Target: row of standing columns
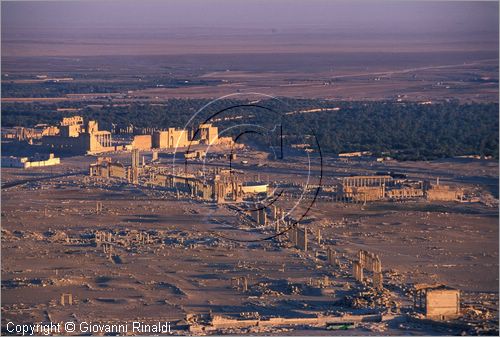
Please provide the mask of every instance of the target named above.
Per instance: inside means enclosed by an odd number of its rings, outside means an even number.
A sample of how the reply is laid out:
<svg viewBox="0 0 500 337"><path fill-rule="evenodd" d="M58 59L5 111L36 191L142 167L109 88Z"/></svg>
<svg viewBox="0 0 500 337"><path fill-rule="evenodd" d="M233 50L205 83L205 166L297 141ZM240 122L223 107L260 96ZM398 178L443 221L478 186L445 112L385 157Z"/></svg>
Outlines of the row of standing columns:
<svg viewBox="0 0 500 337"><path fill-rule="evenodd" d="M308 232L307 228L299 228L298 225L294 225L288 232L289 238L292 243L299 249L306 251L308 250Z"/></svg>
<svg viewBox="0 0 500 337"><path fill-rule="evenodd" d="M109 147L112 145L111 134L107 134L99 134L95 135L96 138L100 145L104 147Z"/></svg>
<svg viewBox="0 0 500 337"><path fill-rule="evenodd" d="M373 287L377 289L383 289L383 277L382 273L381 262L379 256L373 253L370 253L364 250L360 250L358 253L358 260L353 262L353 276L358 282L365 283L364 273L364 269L371 271L373 275L372 277Z"/></svg>
<svg viewBox="0 0 500 337"><path fill-rule="evenodd" d="M386 183L393 178L386 176L380 176L378 177L346 177L342 179L344 185L350 187L358 187L377 186L381 186L381 185Z"/></svg>

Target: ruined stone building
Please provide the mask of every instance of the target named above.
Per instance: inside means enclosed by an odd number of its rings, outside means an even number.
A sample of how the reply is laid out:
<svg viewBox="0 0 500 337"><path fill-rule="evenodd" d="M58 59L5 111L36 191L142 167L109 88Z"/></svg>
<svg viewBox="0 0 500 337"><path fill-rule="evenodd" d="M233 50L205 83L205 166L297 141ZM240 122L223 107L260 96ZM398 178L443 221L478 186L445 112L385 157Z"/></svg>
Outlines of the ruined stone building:
<svg viewBox="0 0 500 337"><path fill-rule="evenodd" d="M130 175L130 169L124 165L120 163L111 161L111 158L103 157L99 157L96 163L90 164L89 171L89 176L95 176L103 178L107 178L128 179Z"/></svg>
<svg viewBox="0 0 500 337"><path fill-rule="evenodd" d="M338 200L348 202L363 202L380 200L385 197L386 184L393 182L392 176L354 176L342 178L337 190Z"/></svg>
<svg viewBox="0 0 500 337"><path fill-rule="evenodd" d="M201 144L206 145L217 145L219 144L230 145L234 143L231 137L223 137L219 138L217 127L210 124L201 124L193 137L189 134L191 134L190 130L171 128L164 130L156 130L151 133L151 145L147 148L146 142L142 141L143 145L139 145L139 140L137 140L137 145L133 146L133 148L146 149L153 148L160 149L166 149L185 148L187 147ZM134 140L135 143L138 136Z"/></svg>
<svg viewBox="0 0 500 337"><path fill-rule="evenodd" d="M343 198L347 201L358 203L362 203L364 202L382 200L385 195L385 191L384 186L358 186L360 187L354 186L343 186L342 192L343 194Z"/></svg>
<svg viewBox="0 0 500 337"><path fill-rule="evenodd" d="M188 131L182 129L168 128L168 130L162 131L157 131L153 132L153 140L152 145L154 148L165 149L169 149L179 147L186 147L190 145L195 145L189 141Z"/></svg>
<svg viewBox="0 0 500 337"><path fill-rule="evenodd" d="M40 139L44 136L55 136L59 134L60 130L57 126L52 126L45 124L36 124L33 128L19 127L15 127L10 131L2 133L2 139L10 139L20 141L26 141L31 142L34 140Z"/></svg>
<svg viewBox="0 0 500 337"><path fill-rule="evenodd" d="M156 174L154 183L206 201L212 201L218 203L223 203L227 201L241 201L243 197L242 185L241 184L236 177L224 174L214 174L208 177L207 179L199 178L192 174Z"/></svg>
<svg viewBox="0 0 500 337"><path fill-rule="evenodd" d="M390 200L400 200L418 198L424 198L424 193L423 184L420 180L420 182L402 184L396 188L386 188L386 197Z"/></svg>
<svg viewBox="0 0 500 337"><path fill-rule="evenodd" d="M224 145L229 146L234 144L232 137L219 137L218 127L214 126L211 124L200 124L198 132L195 131L195 136L193 140L194 141L200 144L211 145Z"/></svg>
<svg viewBox="0 0 500 337"><path fill-rule="evenodd" d="M406 179L396 179L389 175L375 175L373 176L354 176L341 178L336 186L334 186L330 189L335 197L335 201L359 203L363 203L382 200L399 201L411 199L426 199L430 201L462 201L464 196L464 190L448 186L440 185L439 180L434 184L422 181L414 181Z"/></svg>
<svg viewBox="0 0 500 337"><path fill-rule="evenodd" d="M131 146L132 149L144 150L145 151L150 150L152 147L152 136L150 135L135 135L132 141Z"/></svg>
<svg viewBox="0 0 500 337"><path fill-rule="evenodd" d="M424 314L426 318L442 320L453 319L460 316L460 291L441 284L436 285L420 284L416 284L414 291L414 309L418 312Z"/></svg>
<svg viewBox="0 0 500 337"><path fill-rule="evenodd" d="M429 182L426 186L425 196L427 200L432 201L461 201L464 197L464 193L463 189L458 188L454 188L450 186L445 185L441 185L438 178L435 184Z"/></svg>
<svg viewBox="0 0 500 337"><path fill-rule="evenodd" d="M117 150L112 145L111 132L99 130L97 121L89 121L85 125L82 116L75 116L62 119L60 127L60 131L58 135L43 136L41 139L41 145L46 148L58 153L77 154L91 154Z"/></svg>
<svg viewBox="0 0 500 337"><path fill-rule="evenodd" d="M217 144L218 136L218 128L209 124L201 124L199 127L199 137L200 143L205 144Z"/></svg>
<svg viewBox="0 0 500 337"><path fill-rule="evenodd" d="M61 136L66 137L78 137L80 133L84 132L84 122L83 117L79 116L75 116L71 117L64 117L60 123L60 132Z"/></svg>
<svg viewBox="0 0 500 337"><path fill-rule="evenodd" d="M2 133L2 138L6 140L15 140L29 143L24 145L38 145L45 151L52 152L57 155L64 154L74 155L91 154L98 154L104 152L135 149L146 151L153 149L166 149L183 148L200 144L207 145L235 145L231 137L219 137L217 127L210 124L201 124L196 133L196 140L190 137L191 130L187 130L172 128L165 130L157 130L151 127L142 128L143 133L134 135L130 144L113 145L112 137L110 131L99 130L98 122L92 120L85 122L82 116L63 117L58 126L50 126L43 124L38 125L34 128L16 127ZM199 157L198 153L190 156ZM114 131L117 125L113 124Z"/></svg>

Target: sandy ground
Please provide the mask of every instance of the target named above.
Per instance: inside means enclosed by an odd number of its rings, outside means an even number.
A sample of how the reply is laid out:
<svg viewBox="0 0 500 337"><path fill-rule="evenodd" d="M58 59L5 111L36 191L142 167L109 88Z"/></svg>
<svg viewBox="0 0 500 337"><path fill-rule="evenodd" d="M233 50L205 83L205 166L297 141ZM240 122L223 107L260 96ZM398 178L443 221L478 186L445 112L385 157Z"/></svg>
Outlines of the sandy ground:
<svg viewBox="0 0 500 337"><path fill-rule="evenodd" d="M498 52L482 51L413 50L381 51L376 48L360 52L345 50L299 49L288 52L263 53L246 51L239 53L196 53L136 56L56 57L49 56L28 58L6 57L2 62L3 73L2 84L13 84L14 94L4 93L1 102L36 102L40 103L93 101L120 104L140 101L159 102L175 98L218 98L227 94L256 92L279 97L312 98L339 100L368 100L441 101L458 99L462 102L498 102ZM54 77L69 77L74 79L65 83L71 86L95 84L110 86L121 85L126 87L87 94L74 90L70 94L57 97L32 97L20 94L20 88L29 85L43 86L35 76L47 73ZM170 80L177 80L176 85L172 86Z"/></svg>
<svg viewBox="0 0 500 337"><path fill-rule="evenodd" d="M398 281L402 285L418 282L444 283L462 290L464 305L480 304L491 312L498 327L498 313L495 308L498 302L498 209L480 204L378 203L363 205L338 204L320 198L309 214L317 220L307 224L312 234L309 253L305 253L291 247L287 242L259 242L251 244L235 242L219 237L258 238L272 229L258 230L244 223L237 213L226 207L218 207L175 196L165 191L139 188L125 184L111 184L90 179L82 174L23 184L4 189L2 195L2 320L40 321L89 320L111 321L141 319L171 321L181 334L184 315L209 312L239 316L243 312L258 312L262 315L291 317L346 310L343 298L357 288L348 269L337 269L327 265L321 252L325 246L333 247L349 261L360 248L380 254L386 282ZM404 170L413 176L442 177L446 182L462 184L487 191L498 182L498 164L491 161L467 160L450 160L430 163L402 163L380 164ZM92 157L73 157L58 167L35 170L2 169L2 183L42 177L47 175L85 170ZM149 233L155 240L148 244L134 243L127 246L116 246L112 258L85 238L96 230L112 231L117 238L132 232ZM304 163L299 158L292 164L270 162L264 168L249 164L241 167L250 177L257 173L278 180L287 176L298 182L305 178ZM384 328L384 334L446 334L460 332L423 324L402 328L401 323L393 322ZM354 172L375 171L381 168L361 162L341 163L326 159L325 180L342 175L348 167ZM244 293L231 286L231 278L248 277L250 293ZM390 295L400 302L403 310L411 310L411 300L401 291L393 289ZM304 285L322 279L325 275L335 281L328 291ZM61 306L58 301L62 293L71 293L75 302L73 306ZM325 335L325 330L275 331L281 333ZM373 334L373 325L347 332L357 334ZM287 292L294 284L305 289L297 294ZM322 243L318 245L316 235L318 227L322 233ZM103 210L97 215L96 201L102 202ZM292 201L284 201L281 205L285 208Z"/></svg>

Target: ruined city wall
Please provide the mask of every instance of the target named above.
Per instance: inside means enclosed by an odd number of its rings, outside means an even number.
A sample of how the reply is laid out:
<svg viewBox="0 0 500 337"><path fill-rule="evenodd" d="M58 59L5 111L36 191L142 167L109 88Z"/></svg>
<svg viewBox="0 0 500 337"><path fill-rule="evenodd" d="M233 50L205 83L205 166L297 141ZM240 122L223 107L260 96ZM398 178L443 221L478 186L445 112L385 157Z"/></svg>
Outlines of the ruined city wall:
<svg viewBox="0 0 500 337"><path fill-rule="evenodd" d="M132 147L133 149L146 150L150 150L152 146L152 136L150 135L136 135L133 140L132 143Z"/></svg>

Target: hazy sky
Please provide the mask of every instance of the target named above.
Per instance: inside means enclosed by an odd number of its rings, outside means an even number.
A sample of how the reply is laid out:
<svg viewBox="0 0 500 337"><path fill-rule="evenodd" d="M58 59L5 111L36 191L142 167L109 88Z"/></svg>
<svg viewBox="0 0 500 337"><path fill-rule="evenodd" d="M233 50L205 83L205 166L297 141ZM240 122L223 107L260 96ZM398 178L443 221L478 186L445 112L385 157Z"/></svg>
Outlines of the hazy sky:
<svg viewBox="0 0 500 337"><path fill-rule="evenodd" d="M479 42L498 46L498 2L379 1L279 0L194 0L138 1L20 1L16 2L2 1L2 38L9 43L38 39L104 39L109 42L121 39L153 39L164 41L186 37L187 41L192 36L223 37L239 36L239 40L256 38L259 34L290 42L291 34L303 34L296 40L307 43L308 38L320 40L323 34L333 38L350 40L397 39L406 44L409 40L440 39L438 43L449 42L466 44ZM28 48L18 49L19 45L2 45L7 48L17 48L21 53Z"/></svg>
<svg viewBox="0 0 500 337"><path fill-rule="evenodd" d="M136 28L140 27L155 28L166 28L174 26L221 26L276 28L302 26L352 27L357 26L364 28L388 29L397 27L409 31L439 31L443 30L464 31L477 31L498 30L498 2L463 2L393 1L342 1L320 0L295 1L273 0L192 0L146 1L53 1L19 2L2 1L2 27L8 31L14 28L28 28L32 29L73 27L89 29L110 28Z"/></svg>

